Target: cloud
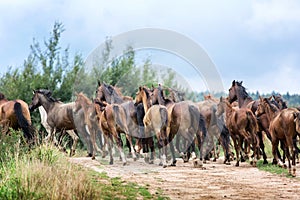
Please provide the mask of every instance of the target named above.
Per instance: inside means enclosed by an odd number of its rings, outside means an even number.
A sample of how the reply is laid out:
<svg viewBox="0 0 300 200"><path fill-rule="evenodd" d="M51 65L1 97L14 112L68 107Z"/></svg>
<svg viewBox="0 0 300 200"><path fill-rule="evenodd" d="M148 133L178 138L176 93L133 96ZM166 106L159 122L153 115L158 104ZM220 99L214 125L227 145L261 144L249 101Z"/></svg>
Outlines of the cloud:
<svg viewBox="0 0 300 200"><path fill-rule="evenodd" d="M256 36L265 38L270 37L279 37L283 35L290 34L295 35L299 33L300 17L300 2L296 0L289 0L285 1L277 0L271 0L269 1L257 1L253 2L252 7L252 14L249 19L245 21L246 28L248 28L251 34L253 34Z"/></svg>

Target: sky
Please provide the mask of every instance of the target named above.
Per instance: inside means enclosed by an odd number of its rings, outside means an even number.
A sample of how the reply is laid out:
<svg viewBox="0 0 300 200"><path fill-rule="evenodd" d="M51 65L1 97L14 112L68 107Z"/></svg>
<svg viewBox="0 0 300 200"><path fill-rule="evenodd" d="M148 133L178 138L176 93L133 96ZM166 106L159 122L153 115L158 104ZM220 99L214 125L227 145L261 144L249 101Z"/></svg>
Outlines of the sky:
<svg viewBox="0 0 300 200"><path fill-rule="evenodd" d="M28 55L34 38L40 42L48 38L53 27L55 21L63 22L65 29L62 38L62 46L69 46L72 54L79 53L85 58L99 45L103 43L107 36L115 36L131 30L146 28L154 28L171 30L186 36L202 47L215 65L221 77L225 90L229 89L233 80L243 81L243 85L251 92L269 93L273 91L283 93L289 92L291 94L300 93L300 2L296 0L288 0L284 1L276 0L245 1L235 0L211 0L207 1L195 0L180 1L138 0L123 1L87 0L83 1L77 0L70 1L64 0L0 0L0 73L2 74L7 71L9 66L16 68L21 66ZM168 55L164 55L150 52L150 58L155 63L176 68L188 69L186 62ZM203 81L184 75L193 87L203 89Z"/></svg>

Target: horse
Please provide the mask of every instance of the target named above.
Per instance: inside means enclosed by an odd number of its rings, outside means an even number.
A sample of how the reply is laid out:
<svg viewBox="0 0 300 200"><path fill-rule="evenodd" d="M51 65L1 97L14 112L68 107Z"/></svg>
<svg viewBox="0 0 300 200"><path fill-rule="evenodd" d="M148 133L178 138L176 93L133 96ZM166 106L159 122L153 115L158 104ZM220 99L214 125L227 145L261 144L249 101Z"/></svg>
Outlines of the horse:
<svg viewBox="0 0 300 200"><path fill-rule="evenodd" d="M237 110L232 108L231 104L225 99L221 97L218 105L217 114L219 116L225 112L226 120L226 125L230 133L230 135L233 141L236 153L237 161L235 166L239 166L240 157L240 152L242 141L245 140L249 142L252 146L253 152L253 158L252 165L256 167L257 158L259 158L259 140L257 136L257 131L258 127L255 115L254 115L250 109L246 108L241 108Z"/></svg>
<svg viewBox="0 0 300 200"><path fill-rule="evenodd" d="M28 108L28 104L22 100L18 99L14 100L7 100L4 94L0 92L0 125L2 126L4 134L5 133L7 133L9 128L10 127L16 130L20 128L22 129L24 136L28 143L33 143L35 138L34 137L34 130L31 124L31 119L30 112Z"/></svg>
<svg viewBox="0 0 300 200"><path fill-rule="evenodd" d="M96 98L100 101L104 101L110 104L119 104L121 107L121 109L124 109L126 116L126 120L127 121L122 124L126 125L129 132L126 135L127 138L126 143L130 153L135 157L136 157L135 152L136 151L133 147L132 142L132 136L137 139L137 145L139 146L138 153L141 148L141 144L140 146L141 141L138 139L140 138L139 131L138 118L142 119L144 117L142 116L138 116L137 108L131 98L122 95L120 91L114 87L110 85L103 83L101 84L99 80L98 83L98 87L96 91Z"/></svg>
<svg viewBox="0 0 300 200"><path fill-rule="evenodd" d="M275 161L278 165L282 167L282 166L286 167L279 158L277 152L278 144L280 140L284 143L285 151L287 158L288 162L289 174L296 177L296 163L295 159L296 153L296 148L294 142L294 138L296 138L300 130L300 112L295 108L288 108L281 110L271 104L270 100L264 97L262 105L270 120L270 127L269 127L271 135L272 141L272 151L273 157ZM291 162L289 162L292 161L292 165Z"/></svg>
<svg viewBox="0 0 300 200"><path fill-rule="evenodd" d="M43 106L47 113L47 122L51 128L50 135L50 141L53 141L53 137L57 131L71 130L67 132L69 133L73 140L73 144L71 148L70 155L72 157L75 153L76 146L79 138L78 137L74 131L76 128L74 121L73 110L75 103L73 102L65 104L56 99L51 96L52 92L48 90L42 89L38 89L40 90L34 90L31 104L29 106L29 110L32 111L39 107L39 106Z"/></svg>
<svg viewBox="0 0 300 200"><path fill-rule="evenodd" d="M173 159L172 165L175 165L176 161L174 153L174 148L171 142L175 136L179 136L185 139L188 144L191 144L191 148L193 148L195 135L198 141L199 154L200 163L197 162L197 167L203 165L203 144L207 134L207 128L206 130L205 120L203 116L198 109L197 105L191 101L187 101L175 102L171 100L164 97L163 92L160 86L155 90L157 95L152 97L152 103L156 101L161 105L167 106L168 116L168 121L167 132L168 142L170 142L170 146ZM190 146L186 152L190 153ZM195 160L196 156L191 155ZM196 162L194 162L195 167L196 166Z"/></svg>
<svg viewBox="0 0 300 200"><path fill-rule="evenodd" d="M113 162L112 149L113 139L114 139L118 147L123 164L124 165L128 164L127 163L125 155L123 151L123 145L122 140L120 136L121 133L125 133L126 136L129 141L132 139L128 139L129 133L127 126L126 113L122 106L118 104L108 104L103 102L96 99L96 103L100 106L100 109L96 109L100 127L103 133L108 139L108 145L110 157L110 163L112 166ZM131 151L133 159L136 160L136 156L131 142Z"/></svg>
<svg viewBox="0 0 300 200"><path fill-rule="evenodd" d="M93 145L91 155L92 159L96 159L95 158L96 151L101 152L103 157L105 157L104 152L103 154L102 150L97 146L96 139L98 135L100 139L99 142L100 142L100 146L104 146L102 144L102 137L101 139L102 134L99 125L98 120L96 114L95 106L93 102L81 92L74 95L76 95L75 106L73 111L76 113L81 109L83 110L84 116L84 122L86 131L89 133L90 137L90 143Z"/></svg>
<svg viewBox="0 0 300 200"><path fill-rule="evenodd" d="M143 122L145 129L144 134L144 138L148 140L149 137L151 142L150 149L151 147L153 148L151 152L150 163L153 163L153 158L154 160L153 153L154 149L153 144L153 136L152 132L154 132L156 136L159 150L159 154L161 159L159 166L160 165L164 167L167 167L166 158L166 145L168 144L166 132L168 121L168 116L167 109L165 106L159 105L151 105L150 98L150 93L148 88L140 86L135 98L135 104L138 105L142 102L143 107L145 115L144 114Z"/></svg>
<svg viewBox="0 0 300 200"><path fill-rule="evenodd" d="M246 108L250 109L254 115L256 111L259 103L259 100L253 100L247 92L245 88L242 84L244 82L240 81L241 82L233 80L232 85L229 90L229 94L228 99L229 103L234 103L232 102L238 101L238 104L239 108ZM266 120L265 116L261 116L261 117L257 119L258 121L259 126L258 133L260 148L262 152L264 161L263 163L265 164L269 163L267 161L267 156L265 152L264 146L263 135L262 131L264 131L267 135L269 138L267 128L263 125L267 122L264 121ZM246 143L245 146L247 146Z"/></svg>

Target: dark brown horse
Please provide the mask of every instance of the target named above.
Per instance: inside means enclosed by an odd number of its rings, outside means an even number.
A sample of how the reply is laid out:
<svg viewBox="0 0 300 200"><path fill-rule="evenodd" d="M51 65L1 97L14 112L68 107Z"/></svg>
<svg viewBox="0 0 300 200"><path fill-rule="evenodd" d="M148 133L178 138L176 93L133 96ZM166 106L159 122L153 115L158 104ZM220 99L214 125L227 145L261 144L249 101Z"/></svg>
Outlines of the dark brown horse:
<svg viewBox="0 0 300 200"><path fill-rule="evenodd" d="M295 159L296 153L296 149L295 145L293 141L297 136L297 135L300 130L300 112L295 108L289 108L280 110L276 107L266 98L264 98L261 107L263 107L268 116L270 120L270 130L272 141L272 152L274 159L278 164L280 166L285 166L282 162L278 157L277 150L279 141L284 142L285 151L288 161L289 172L292 176L296 176L296 163ZM292 160L292 165L291 163Z"/></svg>
<svg viewBox="0 0 300 200"><path fill-rule="evenodd" d="M254 115L256 111L259 103L259 100L253 100L251 96L247 93L246 88L242 85L242 81L236 81L234 80L230 89L229 90L229 94L228 99L229 103L234 103L232 102L238 101L238 104L239 108L246 108L250 109ZM267 129L264 125L266 118L266 116L262 115L261 117L257 119L259 127L257 135L258 135L259 139L260 148L262 152L264 161L264 164L268 163L267 160L267 156L265 152L264 146L263 135L263 130L267 135L269 134ZM247 148L247 144L245 144L245 148Z"/></svg>
<svg viewBox="0 0 300 200"><path fill-rule="evenodd" d="M29 106L30 111L32 111L40 106L43 106L47 113L47 122L51 129L50 141L53 141L53 138L56 132L60 132L66 130L71 130L67 132L69 133L73 140L73 144L70 152L70 156L74 155L75 153L76 146L79 138L73 130L77 129L76 128L74 121L73 111L75 103L74 102L65 104L52 97L52 93L48 90L41 89L39 90L34 90L34 92L31 104Z"/></svg>
<svg viewBox="0 0 300 200"><path fill-rule="evenodd" d="M33 128L31 126L31 118L27 103L22 100L18 99L14 100L7 100L4 94L0 93L0 125L3 129L3 132L8 132L8 128L10 127L14 129L18 129L21 128L24 134L24 136L28 142L33 142L32 140L34 136Z"/></svg>
<svg viewBox="0 0 300 200"><path fill-rule="evenodd" d="M241 145L244 140L248 141L252 145L253 153L253 166L256 166L257 159L259 156L259 140L257 135L257 131L258 127L255 115L254 115L250 109L246 108L234 109L229 102L225 99L221 97L218 106L217 115L219 116L225 112L226 114L226 125L229 131L234 144L237 159L236 166L240 166L239 165L240 158L239 158L242 147Z"/></svg>

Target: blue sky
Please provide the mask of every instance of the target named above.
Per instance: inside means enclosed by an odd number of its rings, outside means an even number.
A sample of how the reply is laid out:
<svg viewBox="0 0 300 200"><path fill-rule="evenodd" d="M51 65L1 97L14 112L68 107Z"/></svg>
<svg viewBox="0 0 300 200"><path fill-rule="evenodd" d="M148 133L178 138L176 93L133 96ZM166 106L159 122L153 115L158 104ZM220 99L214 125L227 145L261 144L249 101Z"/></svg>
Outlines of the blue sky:
<svg viewBox="0 0 300 200"><path fill-rule="evenodd" d="M0 73L6 72L8 66L17 67L22 66L24 60L30 51L29 47L34 37L41 42L48 37L55 21L63 22L66 30L62 38L62 46L70 46L72 53L79 52L85 57L94 49L105 40L106 36L114 36L127 31L142 28L158 28L172 30L187 36L204 48L215 64L220 73L226 90L230 87L232 80L243 80L246 88L250 91L258 91L262 93L274 91L282 93L300 93L300 2L296 0L278 1L280 0L244 1L235 0L223 1L212 0L208 1L159 1L134 0L130 1L96 1L32 0L22 1L14 0L1 0L0 5ZM160 62L171 67L174 63L165 59ZM152 56L155 62L159 62L160 56ZM193 85L198 85L197 80L191 80ZM204 84L199 80L199 85Z"/></svg>

